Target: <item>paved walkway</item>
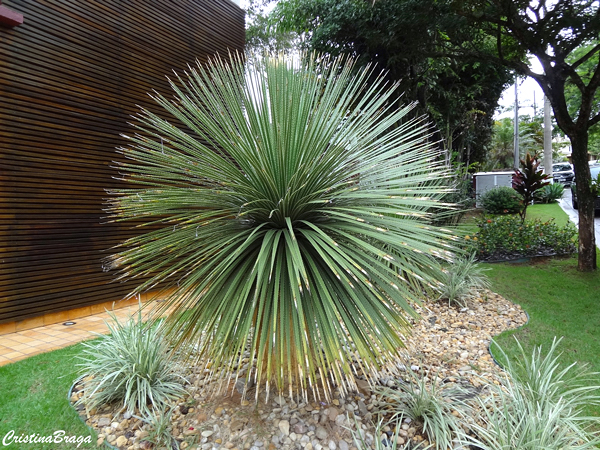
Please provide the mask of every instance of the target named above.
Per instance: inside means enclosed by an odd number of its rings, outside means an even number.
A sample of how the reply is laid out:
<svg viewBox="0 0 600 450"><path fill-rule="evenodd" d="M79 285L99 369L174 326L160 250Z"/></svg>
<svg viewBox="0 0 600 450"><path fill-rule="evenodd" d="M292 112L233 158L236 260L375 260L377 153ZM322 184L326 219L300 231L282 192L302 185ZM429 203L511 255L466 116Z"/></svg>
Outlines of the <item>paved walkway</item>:
<svg viewBox="0 0 600 450"><path fill-rule="evenodd" d="M565 192L562 199L558 201L561 207L567 214L572 222L578 227L578 210L573 209L571 199L571 192L569 188L565 188ZM596 211L596 216L594 221L596 244L600 249L600 215Z"/></svg>
<svg viewBox="0 0 600 450"><path fill-rule="evenodd" d="M0 335L0 366L5 365L38 354L65 347L95 337L95 333L107 333L108 329L103 321L111 319L106 311L99 314L73 319L74 325L54 324L8 334ZM120 320L126 320L139 309L137 304L114 310L116 317Z"/></svg>

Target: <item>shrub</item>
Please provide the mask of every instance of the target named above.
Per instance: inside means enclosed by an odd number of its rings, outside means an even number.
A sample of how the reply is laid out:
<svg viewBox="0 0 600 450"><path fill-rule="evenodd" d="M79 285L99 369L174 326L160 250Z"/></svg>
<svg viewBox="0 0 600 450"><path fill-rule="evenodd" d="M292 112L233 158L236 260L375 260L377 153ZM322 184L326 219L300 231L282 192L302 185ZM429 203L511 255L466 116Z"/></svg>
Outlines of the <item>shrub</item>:
<svg viewBox="0 0 600 450"><path fill-rule="evenodd" d="M465 301L482 289L489 288L490 284L484 273L485 269L476 262L476 256L473 252L470 256L457 258L453 263L444 269L445 276L441 281L442 285L440 289L440 294L439 299L443 300L447 300L449 304L456 303L463 306Z"/></svg>
<svg viewBox="0 0 600 450"><path fill-rule="evenodd" d="M553 221L543 222L538 219L522 223L518 216L501 216L493 218L485 218L478 222L479 230L475 237L477 238L476 244L479 259L507 259L528 256L566 255L575 252L576 248L574 240L577 231L574 225L569 222L562 228L556 225Z"/></svg>
<svg viewBox="0 0 600 450"><path fill-rule="evenodd" d="M535 198L537 192L545 186L550 184L551 177L538 169L540 163L537 159L536 153L532 156L527 152L525 160L520 160L521 165L523 166L522 170L515 170L512 179L512 186L522 197L522 207L519 212L522 222L525 220L527 207Z"/></svg>
<svg viewBox="0 0 600 450"><path fill-rule="evenodd" d="M140 135L131 136L132 146L122 150L127 160L119 167L131 187L115 192L110 207L115 220L153 220L159 228L128 240L112 261L124 278L150 276L135 292L141 292L160 283L173 289L162 310L173 309L168 321L170 335L187 348L197 347L198 356L219 369L214 376L227 378L245 350L256 365L256 385L293 391L294 386L306 394L308 386L330 392L332 384L349 388L354 385L349 350L354 345L365 367L379 368L381 361L398 356L409 316L415 314L409 304L440 279L441 271L432 255L449 258L448 231L429 226L431 210L446 191L441 181L448 175L421 119L408 119L409 107L398 107L393 87L384 87L385 80L370 69L359 70L351 60L308 57L299 59L265 58L262 64L247 67L240 57L190 69L186 78L171 83L176 99L155 95L154 99L187 129L180 129L146 109L138 116Z"/></svg>
<svg viewBox="0 0 600 450"><path fill-rule="evenodd" d="M545 186L539 190L536 194L536 198L543 203L554 203L561 199L563 195L564 191L564 186L559 183L553 183Z"/></svg>
<svg viewBox="0 0 600 450"><path fill-rule="evenodd" d="M122 323L111 313L112 323L106 323L110 333L96 340L83 343L84 349L79 357L81 372L89 377L85 384L84 393L81 402L90 408L113 402L120 402L131 414L137 409L144 415L150 415L152 409L163 409L169 401L177 398L186 392L182 385L185 380L179 373L176 359L171 351L159 325L149 326L143 323L141 311L136 316L129 319L126 323Z"/></svg>
<svg viewBox="0 0 600 450"><path fill-rule="evenodd" d="M422 376L411 370L407 370L407 380L397 380L398 389L394 390L387 388L382 389L378 392L383 396L388 407L380 412L387 414L392 413L391 422L396 422L399 426L404 418L409 418L420 425L430 441L435 442L435 448L444 450L452 446L453 436L459 428L458 418L451 413L459 406L459 402L451 400L460 392L457 388L450 389L438 385L436 381L437 377L429 378L430 372L425 372Z"/></svg>
<svg viewBox="0 0 600 450"><path fill-rule="evenodd" d="M461 433L460 440L484 450L503 450L508 449L531 450L545 449L552 450L579 450L596 448L600 441L600 437L597 430L600 420L594 417L586 417L583 413L585 407L600 404L599 386L589 383L596 382L598 374L589 374L573 365L561 369L554 354L559 341L555 339L548 353L544 356L539 348L535 349L532 356L527 355L519 343L519 354L514 365L503 352L507 374L500 386L489 384L490 396L478 398L481 413L480 420L474 421L471 426L473 432L471 436Z"/></svg>
<svg viewBox="0 0 600 450"><path fill-rule="evenodd" d="M519 212L522 206L522 197L512 188L504 186L500 186L489 190L480 196L480 201L486 213L493 214L513 214Z"/></svg>

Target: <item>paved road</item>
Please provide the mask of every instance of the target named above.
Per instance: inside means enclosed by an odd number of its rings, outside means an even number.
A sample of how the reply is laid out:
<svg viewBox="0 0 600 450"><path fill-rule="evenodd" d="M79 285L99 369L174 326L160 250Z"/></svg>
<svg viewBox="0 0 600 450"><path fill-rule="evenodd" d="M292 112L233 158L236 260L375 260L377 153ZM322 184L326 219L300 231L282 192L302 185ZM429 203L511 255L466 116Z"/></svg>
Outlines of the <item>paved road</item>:
<svg viewBox="0 0 600 450"><path fill-rule="evenodd" d="M573 209L571 199L571 192L569 188L565 188L565 192L562 199L558 201L561 207L567 214L572 222L577 226L578 224L578 211ZM600 214L597 210L596 213L594 222L595 230L596 244L600 249Z"/></svg>

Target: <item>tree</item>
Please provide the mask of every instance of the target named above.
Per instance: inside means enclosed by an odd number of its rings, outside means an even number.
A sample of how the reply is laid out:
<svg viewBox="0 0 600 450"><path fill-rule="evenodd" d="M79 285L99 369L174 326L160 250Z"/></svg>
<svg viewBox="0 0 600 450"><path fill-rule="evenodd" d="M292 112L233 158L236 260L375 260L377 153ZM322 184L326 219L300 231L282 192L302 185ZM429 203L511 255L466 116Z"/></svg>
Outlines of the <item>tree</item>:
<svg viewBox="0 0 600 450"><path fill-rule="evenodd" d="M581 92L573 82L569 79L566 84L565 95L569 112L572 116L576 116L578 110L581 104ZM589 138L588 147L588 151L593 159L600 159L600 123L597 123L590 127L588 131ZM579 76L587 83L588 83L597 66L600 55L597 53L586 61L579 65L576 70ZM577 61L598 44L598 40L591 43L583 45L574 50L568 59L570 63ZM593 114L600 112L600 89L596 91L592 104Z"/></svg>
<svg viewBox="0 0 600 450"><path fill-rule="evenodd" d="M490 147L487 153L487 158L485 166L491 169L501 168L505 169L513 167L514 141L514 126L512 118L504 118L494 122L493 132Z"/></svg>
<svg viewBox="0 0 600 450"><path fill-rule="evenodd" d="M588 131L600 122L600 112L595 101L600 81L600 68L598 64L600 17L598 1L584 0L531 1L527 0L451 0L457 14L468 19L490 34L495 34L497 53L492 59L536 80L550 101L556 122L571 141L573 163L577 180L577 195L580 203L579 216L579 245L578 268L583 271L596 270L596 252L594 230L594 198L592 194L588 156ZM524 58L514 57L515 49L528 52L539 60L543 69L542 73L533 72ZM576 107L569 111L566 95L569 86L575 86L580 99ZM490 54L481 52L476 46L471 46L468 53L490 60ZM583 77L577 70L590 64L588 75Z"/></svg>
<svg viewBox="0 0 600 450"><path fill-rule="evenodd" d="M273 2L269 0L250 0L246 9L246 44L245 48L248 56L255 59L260 58L263 54L276 55L280 53L290 53L294 50L299 48L301 44L301 38L295 31L283 31L272 24L268 18L268 10L272 8Z"/></svg>
<svg viewBox="0 0 600 450"><path fill-rule="evenodd" d="M306 48L331 55L346 55L356 58L359 68L374 64L388 71L386 76L389 81L399 83L404 102L418 101L415 115L427 114L438 129L433 139L439 141L446 152L446 160L454 159L467 165L483 159L485 145L490 139L493 114L502 91L511 77L507 69L494 62L477 60L471 57L456 57L448 53L447 47L461 46L464 42L476 41L482 47L494 52L493 40L468 25L466 20L456 17L446 3L436 0L381 0L374 2L359 0L280 0L270 17L272 26L282 31L295 31L303 36L302 41Z"/></svg>
<svg viewBox="0 0 600 450"><path fill-rule="evenodd" d="M449 175L426 140L427 129L420 120L404 120L411 107L395 108L396 86L384 86L385 78L373 76L373 70L355 70L354 62L323 57L298 60L266 56L260 66L247 67L242 59L219 60L191 69L171 83L176 97L152 96L172 118L171 122L145 109L137 117L137 133L130 138L132 145L122 150L128 160L120 168L131 187L115 192L110 210L117 221L147 217L162 227L125 241L123 250L112 258L114 265L123 269L122 277L150 276L135 292L160 284L174 289L162 310L171 312L167 323L171 337L185 348L199 352L228 386L243 357L248 356L251 366L245 376L280 391L330 396L332 384L346 390L355 388L353 361L358 361L364 375L370 378L385 360L396 360L409 317L416 314L410 305L441 278L440 259L449 259L449 231L429 225L429 212L447 192L441 180Z"/></svg>
<svg viewBox="0 0 600 450"><path fill-rule="evenodd" d="M506 117L494 122L493 132L491 142L487 154L485 167L492 169L512 169L514 161L514 119ZM519 149L520 159L528 153L537 154L543 152L543 130L542 126L543 118L539 116L534 117L523 115L519 117Z"/></svg>

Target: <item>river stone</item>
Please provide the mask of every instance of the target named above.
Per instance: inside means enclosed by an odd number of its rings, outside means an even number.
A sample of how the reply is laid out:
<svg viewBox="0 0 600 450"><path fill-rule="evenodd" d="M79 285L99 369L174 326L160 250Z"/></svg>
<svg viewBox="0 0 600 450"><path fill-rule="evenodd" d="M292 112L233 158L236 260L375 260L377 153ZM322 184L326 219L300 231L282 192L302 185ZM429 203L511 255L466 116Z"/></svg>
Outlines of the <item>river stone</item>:
<svg viewBox="0 0 600 450"><path fill-rule="evenodd" d="M285 420L280 420L278 425L280 432L286 436L289 436L290 432L290 425L289 421Z"/></svg>
<svg viewBox="0 0 600 450"><path fill-rule="evenodd" d="M338 409L334 407L330 407L328 410L327 414L330 421L335 421L336 417L340 414L339 413Z"/></svg>
<svg viewBox="0 0 600 450"><path fill-rule="evenodd" d="M324 427L320 426L316 428L315 434L318 439L323 440L327 438L328 437L328 433Z"/></svg>

